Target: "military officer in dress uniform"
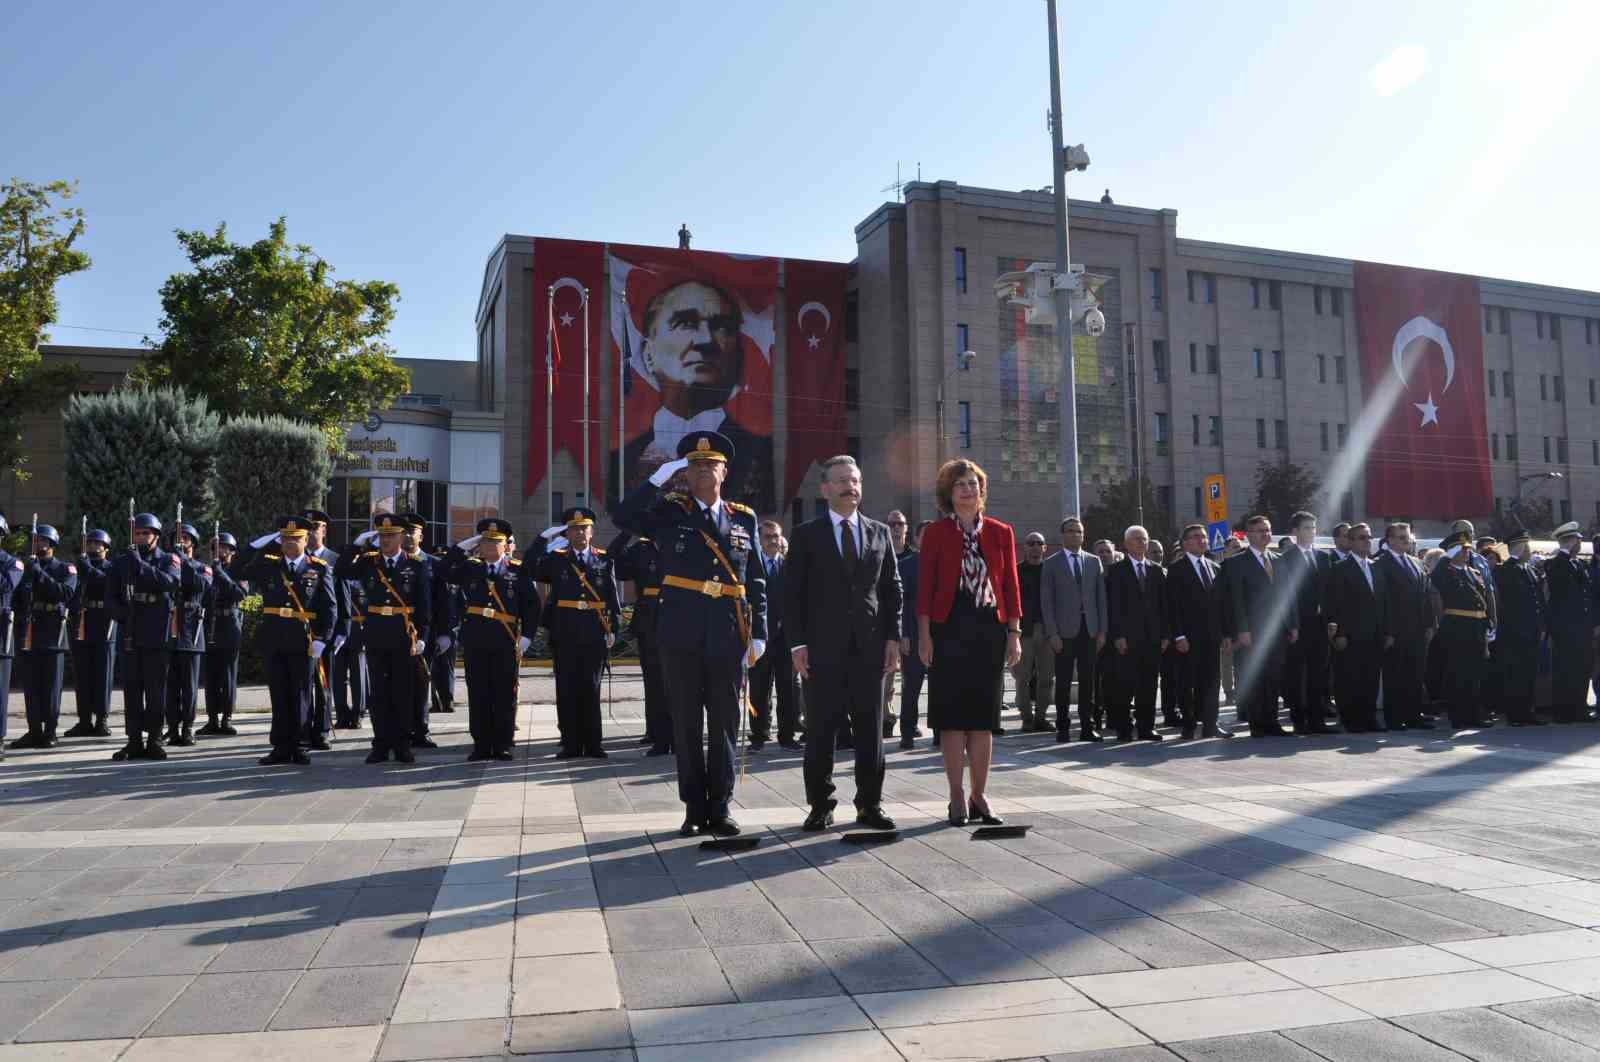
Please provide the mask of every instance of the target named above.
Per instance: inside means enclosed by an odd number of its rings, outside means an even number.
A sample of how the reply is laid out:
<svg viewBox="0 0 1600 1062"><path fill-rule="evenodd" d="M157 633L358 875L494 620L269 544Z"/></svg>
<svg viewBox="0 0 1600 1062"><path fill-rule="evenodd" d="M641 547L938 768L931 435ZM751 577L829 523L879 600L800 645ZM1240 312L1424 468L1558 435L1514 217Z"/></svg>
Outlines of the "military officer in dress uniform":
<svg viewBox="0 0 1600 1062"><path fill-rule="evenodd" d="M561 747L555 756L559 759L579 757L607 758L602 742L601 680L620 620L621 610L614 564L604 550L592 544L595 513L580 506L564 512L562 528L568 545L548 551L541 560L537 580L549 585L542 619L553 651Z"/></svg>
<svg viewBox="0 0 1600 1062"><path fill-rule="evenodd" d="M77 565L55 557L60 535L52 525L36 524L31 537L32 554L24 559L24 576L15 597L22 628L20 649L28 733L11 742L9 748L51 748L56 744L69 624L70 602L78 587Z"/></svg>
<svg viewBox="0 0 1600 1062"><path fill-rule="evenodd" d="M368 673L364 636L367 603L363 584L357 579L344 578L340 580L343 584L349 611L350 626L347 640L342 649L333 655L331 680L333 687L335 729L358 729L367 712Z"/></svg>
<svg viewBox="0 0 1600 1062"><path fill-rule="evenodd" d="M469 727L474 745L467 759L512 761L520 661L531 641L529 634L539 624L540 600L536 582L518 560L509 556L507 542L513 528L508 521L487 517L476 524L476 534L455 546L441 564L445 578L461 590L465 602L461 632L469 707Z"/></svg>
<svg viewBox="0 0 1600 1062"><path fill-rule="evenodd" d="M1493 577L1499 609L1496 637L1491 650L1492 665L1499 675L1498 702L1510 726L1543 725L1545 721L1534 713L1534 696L1538 665L1539 642L1544 633L1545 607L1540 573L1529 561L1531 550L1530 533L1521 529L1507 538L1508 559L1494 568Z"/></svg>
<svg viewBox="0 0 1600 1062"><path fill-rule="evenodd" d="M323 559L306 555L305 548L310 522L298 514L280 516L275 520L278 530L254 540L240 566L245 579L262 598L261 619L254 636L256 649L263 659L271 701L272 717L270 736L272 750L258 761L263 766L286 764L309 765L310 760L300 746L310 710L316 663L332 636L338 614L332 569Z"/></svg>
<svg viewBox="0 0 1600 1062"><path fill-rule="evenodd" d="M182 559L160 549L161 522L153 513L137 513L132 523L132 541L127 551L114 559L108 596L117 612L119 635L119 654L123 662L124 722L127 745L113 754L113 761L142 758L163 760L168 757L161 743L169 663L167 637L182 569Z"/></svg>
<svg viewBox="0 0 1600 1062"><path fill-rule="evenodd" d="M1446 551L1446 559L1436 565L1430 577L1441 598L1442 612L1438 633L1435 637L1436 647L1445 654L1443 698L1448 704L1450 724L1456 729L1492 724L1485 719L1485 707L1481 704L1483 674L1489 654L1488 633L1492 626L1489 592L1484 580L1472 562L1472 533L1464 528L1449 535L1440 544Z"/></svg>
<svg viewBox="0 0 1600 1062"><path fill-rule="evenodd" d="M431 567L403 549L404 519L393 514L379 513L373 517L374 529L360 535L341 555L335 577L359 581L366 604L362 632L370 683L367 695L373 730L372 749L365 761L370 764L385 763L391 754L399 763L414 763L411 742L416 693L420 685L426 697L426 682L416 678L427 643L432 612ZM376 539L377 549L367 548Z"/></svg>
<svg viewBox="0 0 1600 1062"><path fill-rule="evenodd" d="M0 759L3 753L16 628L14 609L14 594L22 579L25 568L24 562L0 547ZM0 539L9 534L9 527L3 514L0 514Z"/></svg>
<svg viewBox="0 0 1600 1062"><path fill-rule="evenodd" d="M673 752L672 723L666 704L656 632L656 620L660 591L660 556L655 542L647 537L637 537L624 530L613 540L607 551L615 560L618 581L632 583L634 608L630 627L638 649L643 679L646 732L639 744L648 746L646 756L668 755Z"/></svg>
<svg viewBox="0 0 1600 1062"><path fill-rule="evenodd" d="M240 603L247 593L231 570L237 551L237 541L230 532L219 531L211 549L211 587L205 599L205 643L204 679L207 722L198 732L204 735L234 736L238 733L231 723L236 701L238 663L243 631Z"/></svg>
<svg viewBox="0 0 1600 1062"><path fill-rule="evenodd" d="M192 524L180 523L170 532L171 553L181 559L179 585L174 595L175 606L168 630L169 671L165 714L166 726L165 742L170 746L185 747L193 746L193 728L200 683L202 656L206 649L204 633L205 599L212 585L212 567L193 556L199 536Z"/></svg>
<svg viewBox="0 0 1600 1062"><path fill-rule="evenodd" d="M413 510L398 515L404 526L403 547L406 555L428 569L431 614L424 619L431 636L425 643L421 657L422 665L414 670L415 689L413 693L410 748L436 749L439 745L431 739L429 718L432 693L433 671L446 644L452 643L455 624L452 596L440 578L434 560L423 548L425 538L426 520Z"/></svg>
<svg viewBox="0 0 1600 1062"><path fill-rule="evenodd" d="M347 589L343 580L335 580L336 620L332 640L318 660L314 675L312 708L304 743L312 750L325 751L329 750L328 737L334 727L331 676L335 660L347 643L351 627L350 610ZM316 509L305 509L301 514L309 523L306 554L322 559L331 572L338 562L339 554L326 544L327 528L331 519L327 513Z"/></svg>
<svg viewBox="0 0 1600 1062"><path fill-rule="evenodd" d="M1590 575L1588 567L1579 557L1582 540L1582 527L1575 520L1557 527L1554 533L1559 551L1544 561L1543 570L1548 592L1548 622L1552 653L1551 701L1556 723L1588 722L1587 696L1590 677L1586 654L1592 637L1593 620L1590 614Z"/></svg>
<svg viewBox="0 0 1600 1062"><path fill-rule="evenodd" d="M757 517L750 508L724 499L720 491L734 454L731 441L713 430L686 433L676 450L680 459L665 464L619 503L612 515L618 527L653 538L661 554L662 590L657 619L663 674L673 720L679 791L687 813L679 834L690 837L705 831L721 836L737 835L741 829L728 810L734 787L735 744L738 740L744 666L759 659L767 641L765 583L757 556ZM678 471L687 469L689 493L657 493ZM710 728L709 757L703 747L703 733Z"/></svg>
<svg viewBox="0 0 1600 1062"><path fill-rule="evenodd" d="M430 712L454 713L454 680L466 600L459 583L447 577L445 561L450 551L441 546L432 554L437 578L444 580L435 584L436 597L441 593L449 594L449 615L451 623L449 630L435 630L435 652L431 675Z"/></svg>
<svg viewBox="0 0 1600 1062"><path fill-rule="evenodd" d="M112 564L108 553L111 543L109 532L99 528L88 530L79 546L78 569L78 590L73 599L71 622L78 722L64 733L64 737L111 736L107 724L114 677L117 624L107 596Z"/></svg>

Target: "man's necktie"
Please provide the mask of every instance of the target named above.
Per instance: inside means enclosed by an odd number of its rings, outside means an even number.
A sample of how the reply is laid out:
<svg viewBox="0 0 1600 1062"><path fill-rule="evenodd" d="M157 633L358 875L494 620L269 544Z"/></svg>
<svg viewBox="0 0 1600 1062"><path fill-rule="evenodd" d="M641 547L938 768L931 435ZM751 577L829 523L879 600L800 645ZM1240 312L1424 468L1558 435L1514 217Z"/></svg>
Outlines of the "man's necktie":
<svg viewBox="0 0 1600 1062"><path fill-rule="evenodd" d="M1082 575L1080 559L1076 553L1071 553L1070 557L1073 576L1077 586L1081 591L1082 585Z"/></svg>
<svg viewBox="0 0 1600 1062"><path fill-rule="evenodd" d="M1262 556L1262 566L1269 581L1273 581L1273 566L1269 554L1263 551Z"/></svg>
<svg viewBox="0 0 1600 1062"><path fill-rule="evenodd" d="M1145 586L1145 572L1143 562L1135 562L1135 569L1138 582L1142 591Z"/></svg>
<svg viewBox="0 0 1600 1062"><path fill-rule="evenodd" d="M1202 585L1204 589L1209 590L1212 585L1212 578L1209 570L1209 566L1202 561L1198 566Z"/></svg>
<svg viewBox="0 0 1600 1062"><path fill-rule="evenodd" d="M847 571L854 571L858 557L855 540L851 527L851 522L847 520L841 522L841 549L844 565Z"/></svg>

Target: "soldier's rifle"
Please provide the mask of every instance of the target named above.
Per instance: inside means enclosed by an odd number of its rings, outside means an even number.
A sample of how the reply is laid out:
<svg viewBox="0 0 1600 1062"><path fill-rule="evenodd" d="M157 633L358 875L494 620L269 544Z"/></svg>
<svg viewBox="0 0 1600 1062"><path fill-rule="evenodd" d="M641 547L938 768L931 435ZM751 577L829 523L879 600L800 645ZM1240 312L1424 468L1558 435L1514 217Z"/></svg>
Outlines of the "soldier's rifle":
<svg viewBox="0 0 1600 1062"><path fill-rule="evenodd" d="M25 620L23 647L24 652L32 650L34 602L30 593L29 607ZM34 540L37 536L38 520L36 511L32 515L30 535L26 550L29 561L36 565L37 562L33 555L34 545Z"/></svg>

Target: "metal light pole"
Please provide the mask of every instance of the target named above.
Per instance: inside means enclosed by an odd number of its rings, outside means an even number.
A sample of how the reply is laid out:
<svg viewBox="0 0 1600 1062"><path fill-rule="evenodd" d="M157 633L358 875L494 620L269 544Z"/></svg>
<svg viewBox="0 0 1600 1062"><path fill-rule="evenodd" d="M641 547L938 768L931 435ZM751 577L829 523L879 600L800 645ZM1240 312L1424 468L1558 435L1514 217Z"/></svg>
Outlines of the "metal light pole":
<svg viewBox="0 0 1600 1062"><path fill-rule="evenodd" d="M1073 325L1068 291L1058 284L1055 288L1056 330L1061 356L1059 395L1063 514L1074 515L1081 514L1078 443L1076 425ZM1059 63L1056 0L1046 0L1047 10L1051 92L1052 178L1056 234L1056 266L1058 277L1070 273L1069 240Z"/></svg>

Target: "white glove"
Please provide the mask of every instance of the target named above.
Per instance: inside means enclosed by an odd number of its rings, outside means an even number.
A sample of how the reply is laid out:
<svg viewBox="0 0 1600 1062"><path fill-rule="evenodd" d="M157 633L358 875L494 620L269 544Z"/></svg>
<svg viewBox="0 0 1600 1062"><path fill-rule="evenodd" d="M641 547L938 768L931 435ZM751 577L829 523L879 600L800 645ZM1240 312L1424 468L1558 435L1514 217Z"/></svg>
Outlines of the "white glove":
<svg viewBox="0 0 1600 1062"><path fill-rule="evenodd" d="M607 648L610 649L614 647L615 641L615 635L608 632L605 636L605 643Z"/></svg>
<svg viewBox="0 0 1600 1062"><path fill-rule="evenodd" d="M457 544L459 548L465 552L469 552L477 546L482 540L482 534L472 536L464 540Z"/></svg>
<svg viewBox="0 0 1600 1062"><path fill-rule="evenodd" d="M1496 639L1496 629L1491 626L1486 633L1486 644L1492 644Z"/></svg>
<svg viewBox="0 0 1600 1062"><path fill-rule="evenodd" d="M326 643L319 640L313 640L311 644L311 656L320 658L326 647Z"/></svg>
<svg viewBox="0 0 1600 1062"><path fill-rule="evenodd" d="M334 638L333 645L333 654L337 655L347 642L347 636L339 635Z"/></svg>
<svg viewBox="0 0 1600 1062"><path fill-rule="evenodd" d="M280 537L278 532L273 532L256 539L251 542L252 549L261 549L269 543L277 541Z"/></svg>
<svg viewBox="0 0 1600 1062"><path fill-rule="evenodd" d="M547 549L553 552L561 549L565 549L570 545L564 534L549 541Z"/></svg>
<svg viewBox="0 0 1600 1062"><path fill-rule="evenodd" d="M541 537L548 541L559 535L563 534L566 528L565 524L551 526L541 533Z"/></svg>
<svg viewBox="0 0 1600 1062"><path fill-rule="evenodd" d="M416 640L413 645L412 650L412 656L421 656L424 650L424 643L420 640Z"/></svg>
<svg viewBox="0 0 1600 1062"><path fill-rule="evenodd" d="M354 543L359 546L365 546L371 543L377 536L378 532L374 529L362 533L355 538Z"/></svg>
<svg viewBox="0 0 1600 1062"><path fill-rule="evenodd" d="M442 654L447 651L451 643L450 637L446 636L439 636L436 640L436 652Z"/></svg>
<svg viewBox="0 0 1600 1062"><path fill-rule="evenodd" d="M687 467L689 462L686 458L680 458L662 465L650 476L649 481L654 485L659 487L665 484L679 471Z"/></svg>
<svg viewBox="0 0 1600 1062"><path fill-rule="evenodd" d="M748 665L752 666L760 660L764 654L766 644L765 640L753 638L749 645Z"/></svg>
<svg viewBox="0 0 1600 1062"><path fill-rule="evenodd" d="M525 655L531 645L531 639L525 636L518 638L518 657Z"/></svg>

